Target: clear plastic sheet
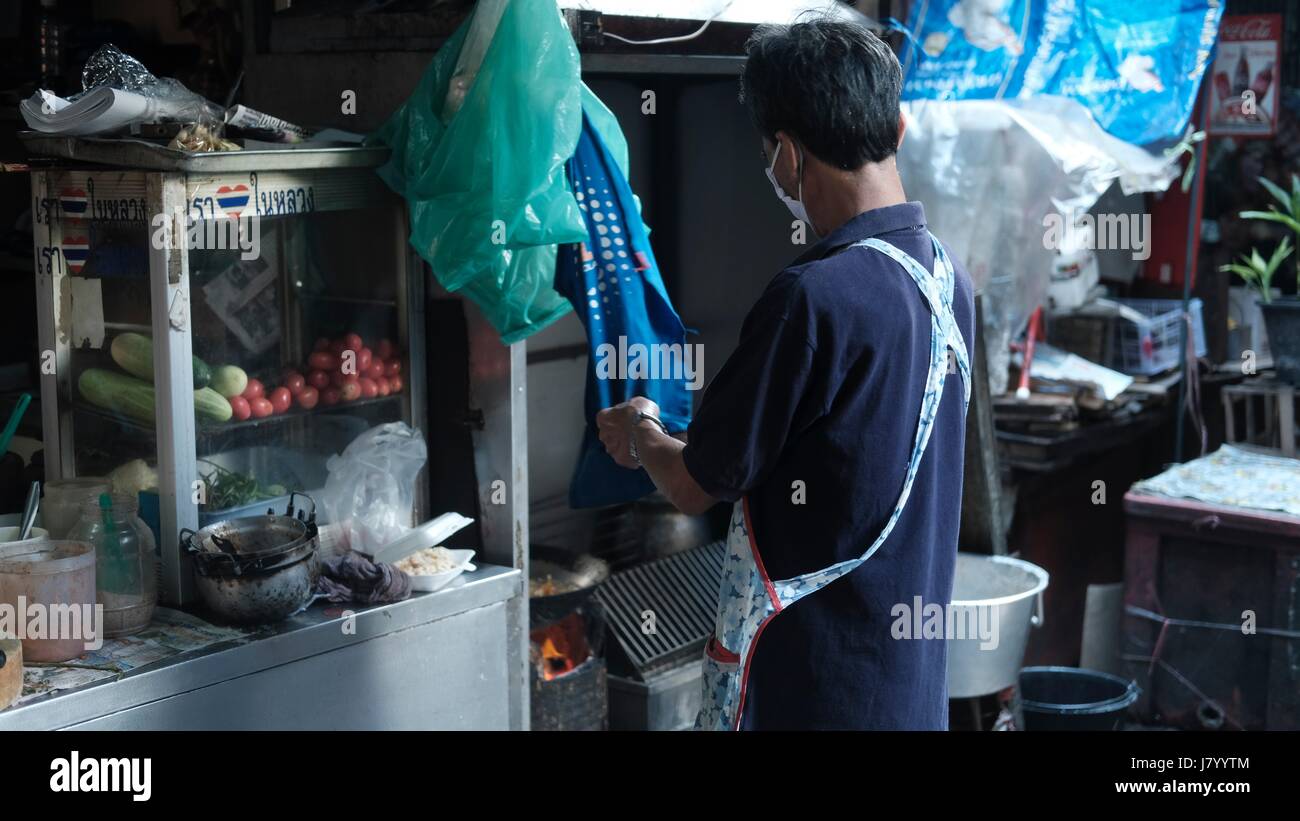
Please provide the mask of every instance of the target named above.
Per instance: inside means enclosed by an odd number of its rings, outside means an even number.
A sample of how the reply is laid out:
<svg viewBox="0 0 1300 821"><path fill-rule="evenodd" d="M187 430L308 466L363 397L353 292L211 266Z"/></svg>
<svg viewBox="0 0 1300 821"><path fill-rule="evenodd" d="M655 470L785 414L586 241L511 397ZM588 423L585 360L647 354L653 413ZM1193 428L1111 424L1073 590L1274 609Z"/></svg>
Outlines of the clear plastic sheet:
<svg viewBox="0 0 1300 821"><path fill-rule="evenodd" d="M965 264L978 288L985 292L983 337L989 362L990 388L996 396L1006 391L1010 340L1023 329L1034 308L1045 303L1055 252L1045 241L1045 217L1053 212L1067 217L1087 211L1116 180L1125 194L1165 190L1178 172L1174 161L1117 139L1103 131L1082 104L1065 98L1045 96L1015 100L908 101L902 104L908 127L896 161L909 198L924 202L929 225Z"/></svg>
<svg viewBox="0 0 1300 821"><path fill-rule="evenodd" d="M202 124L210 130L219 133L223 120L223 111L221 107L192 91L173 78L157 78L138 60L110 44L104 44L91 55L82 71L83 92L105 87L131 92L164 103L160 108L168 121Z"/></svg>

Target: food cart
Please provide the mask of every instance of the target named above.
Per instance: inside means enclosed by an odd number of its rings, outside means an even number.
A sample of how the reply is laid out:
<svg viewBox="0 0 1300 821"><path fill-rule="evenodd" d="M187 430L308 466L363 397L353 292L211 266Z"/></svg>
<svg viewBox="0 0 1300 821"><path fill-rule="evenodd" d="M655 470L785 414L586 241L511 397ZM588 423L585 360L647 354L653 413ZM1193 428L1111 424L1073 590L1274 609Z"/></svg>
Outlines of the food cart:
<svg viewBox="0 0 1300 821"><path fill-rule="evenodd" d="M181 531L282 507L293 490L319 498L327 481L327 459L376 424L400 422L427 433L424 267L407 245L405 210L374 173L387 151L368 147L259 150L194 155L139 141L30 137L31 153L56 158L32 171L32 203L42 367L41 401L47 480L104 474L139 459L156 471L156 495L141 487L141 516L154 531L158 548L160 623L207 636L203 644L171 643L182 652L74 688L23 700L0 715L0 727L299 728L330 726L357 728L517 728L526 715L521 630L528 618L514 538L527 476L510 405L522 399L522 353L481 332L471 308L465 334L471 396L480 409L470 459L439 461L435 432L427 470L417 480L410 526L431 517L429 475L478 487L480 528L468 539L480 552L474 569L443 590L380 606L313 606L277 624L230 634L204 621ZM364 392L332 382L283 402L274 389L316 376L312 358L350 334L365 340L357 374L380 368ZM214 371L263 383L266 404L209 406ZM137 382L118 381L130 374L153 378L146 394ZM498 477L521 483L500 499ZM113 346L122 334L138 343L132 350ZM330 526L328 510L319 511L322 533Z"/></svg>

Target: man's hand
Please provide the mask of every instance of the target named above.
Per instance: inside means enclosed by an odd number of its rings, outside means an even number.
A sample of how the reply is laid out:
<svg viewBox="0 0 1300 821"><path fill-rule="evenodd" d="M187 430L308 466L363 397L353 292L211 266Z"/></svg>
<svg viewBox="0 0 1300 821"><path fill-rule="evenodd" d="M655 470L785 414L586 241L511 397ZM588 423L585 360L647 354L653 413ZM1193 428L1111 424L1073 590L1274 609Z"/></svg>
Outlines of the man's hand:
<svg viewBox="0 0 1300 821"><path fill-rule="evenodd" d="M639 411L659 417L659 408L656 403L643 397L635 397L630 400L598 412L596 419L600 441L617 464L627 469L636 469L640 467L631 455L632 428L636 423Z"/></svg>

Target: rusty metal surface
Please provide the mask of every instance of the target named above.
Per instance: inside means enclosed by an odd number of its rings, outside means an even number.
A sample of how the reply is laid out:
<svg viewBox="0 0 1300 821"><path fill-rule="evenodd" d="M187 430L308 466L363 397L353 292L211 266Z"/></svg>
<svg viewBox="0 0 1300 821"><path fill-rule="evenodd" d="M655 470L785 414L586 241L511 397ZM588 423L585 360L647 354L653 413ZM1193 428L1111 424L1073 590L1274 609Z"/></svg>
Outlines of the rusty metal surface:
<svg viewBox="0 0 1300 821"><path fill-rule="evenodd" d="M1140 719L1188 729L1300 729L1300 639L1276 633L1295 633L1300 624L1300 519L1213 507L1183 500L1170 500L1130 493L1125 499L1128 522L1125 579L1125 612L1122 652L1128 669L1144 692L1137 706ZM1254 633L1242 629L1245 612L1253 614Z"/></svg>

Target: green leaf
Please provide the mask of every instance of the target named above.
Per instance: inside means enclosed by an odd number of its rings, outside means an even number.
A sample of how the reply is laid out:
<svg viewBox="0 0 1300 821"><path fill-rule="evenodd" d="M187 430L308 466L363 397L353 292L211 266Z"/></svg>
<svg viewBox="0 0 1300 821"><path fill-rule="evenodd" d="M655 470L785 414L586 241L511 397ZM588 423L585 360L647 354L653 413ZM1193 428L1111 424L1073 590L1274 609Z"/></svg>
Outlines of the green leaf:
<svg viewBox="0 0 1300 821"><path fill-rule="evenodd" d="M1294 213L1294 209L1291 195L1274 183L1263 177L1259 177L1258 180L1260 184L1266 188L1271 195L1281 203L1288 213Z"/></svg>
<svg viewBox="0 0 1300 821"><path fill-rule="evenodd" d="M1257 219L1275 222L1282 224L1286 226L1296 233L1300 233L1300 221L1292 217L1282 213L1271 206L1272 210L1266 212L1260 211L1244 211L1239 213L1239 217L1243 219Z"/></svg>

